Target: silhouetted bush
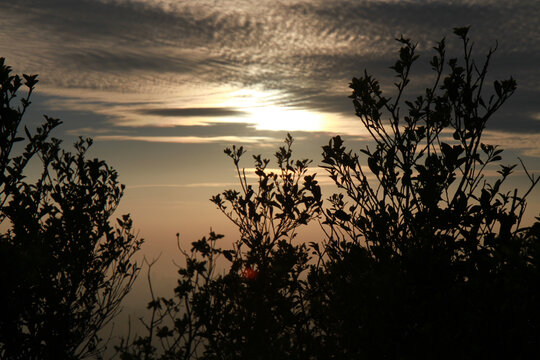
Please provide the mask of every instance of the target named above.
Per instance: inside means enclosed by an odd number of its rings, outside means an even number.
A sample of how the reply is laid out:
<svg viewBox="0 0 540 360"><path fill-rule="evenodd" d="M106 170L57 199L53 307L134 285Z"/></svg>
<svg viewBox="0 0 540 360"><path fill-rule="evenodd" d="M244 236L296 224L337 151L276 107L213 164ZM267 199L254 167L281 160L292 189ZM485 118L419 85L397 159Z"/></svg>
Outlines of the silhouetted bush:
<svg viewBox="0 0 540 360"><path fill-rule="evenodd" d="M539 264L539 222L531 227L520 227L526 197L538 181L525 170L531 184L521 192L503 190L505 182L515 166L501 166L492 180L485 175L485 170L501 160L501 148L480 141L487 121L514 92L517 83L512 79L494 82L492 95L485 94L487 68L494 50L490 50L484 62L479 64L473 57L467 27L454 30L465 50L461 62L454 58L447 60L444 39L435 47L435 55L430 62L435 73L433 85L415 98L405 98L412 63L417 59L414 43L401 37L400 57L392 68L397 75L396 94L391 98L383 94L377 81L367 74L353 80L350 86L356 113L374 141L374 148L364 148L359 156L347 149L339 136L333 138L323 149L323 165L341 191L330 198L325 222L329 227L324 265L310 276L311 303L321 336L319 342L329 345L324 350L333 356L377 358L490 358L506 355L510 358L531 358L538 354L540 289Z"/></svg>
<svg viewBox="0 0 540 360"><path fill-rule="evenodd" d="M118 220L118 227L114 228L109 221L123 193L123 185L118 184L117 173L104 162L97 159L87 160L86 153L91 143L90 139L77 141L74 154L60 149L60 140L49 137L51 131L60 124L59 120L45 116L45 122L33 134L24 126L24 136L19 136L21 122L37 80L37 75L19 77L11 74L11 68L0 58L0 221L3 231L0 236L0 358L5 359L77 359L99 354L102 345L98 333L118 312L120 302L130 289L139 269L130 257L140 248L142 240L136 239L131 230L132 222L127 214ZM32 159L38 160L41 172L35 181L27 180L25 171ZM17 104L17 97L23 82L28 91ZM21 155L12 155L16 146L21 148Z"/></svg>
<svg viewBox="0 0 540 360"><path fill-rule="evenodd" d="M255 156L258 187L251 188L238 164L244 148L226 149L226 153L232 158L240 179L240 191L230 190L211 199L240 230L240 239L230 251L217 248L218 234L192 243L191 252L183 251L187 264L179 270L180 279L173 299L153 298L148 307L153 311L148 334L118 347L123 359L191 358L208 359L308 359L366 359L532 358L539 357L540 319L540 221L529 227L521 226L526 197L539 181L525 170L531 184L521 192L504 190L505 183L515 166L500 166L497 177L486 177L485 171L501 160L501 148L480 141L487 121L513 93L517 85L513 79L493 82L493 94L486 96L486 73L494 49L480 65L473 57L467 27L453 30L463 44L464 54L460 61L446 58L445 39L438 43L430 63L435 73L433 84L420 96L408 99L406 91L413 62L417 59L414 43L402 37L398 61L391 67L397 75L396 92L391 99L381 92L378 82L368 74L351 80L352 97L357 115L375 143L373 148L361 149L359 155L347 149L338 135L323 148L323 165L339 190L327 200L329 205L322 211L320 189L313 176L304 175L308 161L291 162L291 136L276 155L281 173L269 175L265 169L268 161ZM292 242L297 227L317 217L323 220L324 239L304 245ZM231 264L224 274L216 274L216 258L222 254Z"/></svg>
<svg viewBox="0 0 540 360"><path fill-rule="evenodd" d="M310 336L308 305L304 296L309 255L307 246L293 244L297 228L306 224L319 213L321 204L321 189L312 175L306 175L309 160L292 161L292 139L290 135L275 155L279 170L276 174L265 169L270 160L254 156L258 186L254 187L248 183L245 172L239 168L239 161L245 149L233 147L224 151L233 159L240 184L240 190L228 190L212 198L212 202L240 229L241 237L230 251L216 248L216 241L223 236L214 233L193 243L190 252L182 250L187 265L179 270L180 277L172 299L154 297L148 306L153 313L147 326L149 334L137 338L130 344L127 340L119 348L122 359L188 359L201 357L208 359L256 359L261 358L305 359L309 350ZM216 274L216 260L222 254L231 265L224 274ZM153 346L159 341L160 351Z"/></svg>

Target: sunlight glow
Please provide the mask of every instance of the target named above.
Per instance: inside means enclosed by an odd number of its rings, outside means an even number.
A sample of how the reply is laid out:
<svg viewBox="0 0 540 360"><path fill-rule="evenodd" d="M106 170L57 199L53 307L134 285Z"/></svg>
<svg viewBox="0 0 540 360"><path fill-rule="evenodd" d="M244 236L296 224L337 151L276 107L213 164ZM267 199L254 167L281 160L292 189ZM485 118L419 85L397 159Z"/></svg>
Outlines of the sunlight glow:
<svg viewBox="0 0 540 360"><path fill-rule="evenodd" d="M277 91L273 91L252 89L242 89L231 94L231 100L222 105L235 107L241 109L249 114L243 120L255 125L256 130L285 131L325 131L326 117L321 113L316 112L291 106L289 97Z"/></svg>
<svg viewBox="0 0 540 360"><path fill-rule="evenodd" d="M290 109L273 106L266 106L264 107L252 108L247 110L252 114L250 117L254 124L257 130L266 130L301 131L324 131L324 119L322 115L305 110Z"/></svg>

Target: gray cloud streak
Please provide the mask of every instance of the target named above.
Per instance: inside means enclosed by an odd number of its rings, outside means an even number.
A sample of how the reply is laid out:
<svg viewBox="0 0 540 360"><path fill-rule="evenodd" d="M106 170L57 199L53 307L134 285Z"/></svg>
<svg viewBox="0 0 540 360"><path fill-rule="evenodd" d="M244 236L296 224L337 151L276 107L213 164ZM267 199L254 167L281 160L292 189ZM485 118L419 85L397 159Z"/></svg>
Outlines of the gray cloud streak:
<svg viewBox="0 0 540 360"><path fill-rule="evenodd" d="M235 109L227 108L163 108L161 109L140 109L138 112L142 114L163 116L182 117L218 117L245 116L246 112Z"/></svg>

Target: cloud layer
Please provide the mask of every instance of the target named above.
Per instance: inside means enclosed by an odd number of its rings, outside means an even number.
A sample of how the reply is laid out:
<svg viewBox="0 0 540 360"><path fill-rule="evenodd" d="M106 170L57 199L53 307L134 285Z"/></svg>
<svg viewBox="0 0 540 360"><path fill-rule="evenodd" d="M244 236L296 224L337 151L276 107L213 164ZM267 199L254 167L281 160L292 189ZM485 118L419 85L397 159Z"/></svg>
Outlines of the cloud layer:
<svg viewBox="0 0 540 360"><path fill-rule="evenodd" d="M454 26L472 25L471 37L476 40L476 54L483 54L498 41L498 49L493 64L493 73L498 77L515 76L521 89L489 127L502 133L525 134L540 133L539 119L540 77L537 66L540 61L540 39L537 28L540 9L539 1L527 0L516 2L484 1L385 1L381 0L299 1L217 1L117 0L89 1L51 0L43 1L21 0L16 2L0 0L0 53L19 71L39 73L42 81L41 94L50 107L95 113L102 117L99 129L93 124L83 123L70 127L69 131L95 129L102 136L146 139L150 136L170 136L170 127L204 125L204 136L216 138L238 135L234 123L254 124L252 108L268 106L322 113L337 125L322 130L329 132L351 129L342 119L352 116L352 108L348 98L348 81L366 68L388 86L393 80L388 68L398 47L393 38L403 34L418 41L420 53L426 56L437 39L449 34ZM427 79L427 60L421 60L416 70L420 79ZM255 126L248 126L245 135L254 138L261 135ZM461 50L451 41L449 50L458 55Z"/></svg>

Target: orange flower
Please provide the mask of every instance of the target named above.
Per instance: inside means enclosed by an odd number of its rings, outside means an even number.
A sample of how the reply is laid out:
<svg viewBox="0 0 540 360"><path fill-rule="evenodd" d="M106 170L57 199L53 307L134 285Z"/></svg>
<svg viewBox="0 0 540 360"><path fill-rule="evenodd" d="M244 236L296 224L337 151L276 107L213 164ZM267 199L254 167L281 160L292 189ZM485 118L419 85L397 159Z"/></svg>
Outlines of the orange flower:
<svg viewBox="0 0 540 360"><path fill-rule="evenodd" d="M243 270L242 275L242 277L248 280L255 280L258 276L258 271L254 269L249 266L248 266Z"/></svg>

